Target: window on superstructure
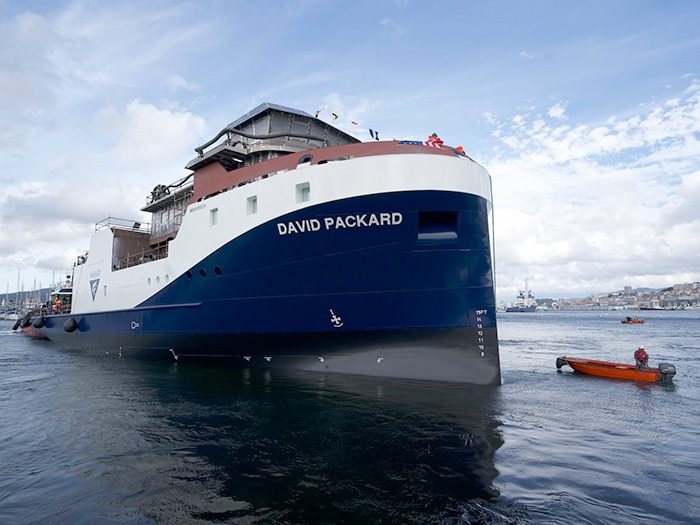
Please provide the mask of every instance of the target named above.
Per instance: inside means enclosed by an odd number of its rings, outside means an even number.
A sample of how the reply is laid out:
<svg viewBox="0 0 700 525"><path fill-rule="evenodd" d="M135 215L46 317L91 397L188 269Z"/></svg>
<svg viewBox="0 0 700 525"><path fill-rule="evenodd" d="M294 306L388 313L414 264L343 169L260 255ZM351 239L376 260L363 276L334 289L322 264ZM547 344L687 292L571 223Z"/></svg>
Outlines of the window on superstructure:
<svg viewBox="0 0 700 525"><path fill-rule="evenodd" d="M296 203L306 202L310 201L310 182L305 182L296 185Z"/></svg>
<svg viewBox="0 0 700 525"><path fill-rule="evenodd" d="M217 225L218 223L218 208L215 208L210 210L210 225Z"/></svg>
<svg viewBox="0 0 700 525"><path fill-rule="evenodd" d="M151 231L152 235L163 235L168 232L173 230L174 218L174 211L172 207L173 206L160 210L160 213L153 215L154 220L151 226Z"/></svg>
<svg viewBox="0 0 700 525"><path fill-rule="evenodd" d="M247 198L247 214L249 215L256 214L257 212L257 196L252 196Z"/></svg>
<svg viewBox="0 0 700 525"><path fill-rule="evenodd" d="M169 208L162 210L160 216L161 214L161 223L164 224L169 224L172 220L173 214L173 210L170 206Z"/></svg>

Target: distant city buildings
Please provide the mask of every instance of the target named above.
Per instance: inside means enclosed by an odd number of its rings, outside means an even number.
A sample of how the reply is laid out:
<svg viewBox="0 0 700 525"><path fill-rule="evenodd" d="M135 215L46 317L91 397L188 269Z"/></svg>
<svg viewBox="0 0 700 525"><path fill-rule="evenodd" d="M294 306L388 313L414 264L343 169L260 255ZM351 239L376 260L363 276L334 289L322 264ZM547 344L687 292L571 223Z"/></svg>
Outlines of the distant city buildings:
<svg viewBox="0 0 700 525"><path fill-rule="evenodd" d="M670 310L700 309L700 282L693 282L689 283L677 284L671 287L660 289L652 289L644 288L633 290L631 286L625 286L622 291L592 295L584 298L572 299L537 299L538 310L554 309L559 310L580 310L597 309ZM510 304L501 303L498 310L505 310Z"/></svg>

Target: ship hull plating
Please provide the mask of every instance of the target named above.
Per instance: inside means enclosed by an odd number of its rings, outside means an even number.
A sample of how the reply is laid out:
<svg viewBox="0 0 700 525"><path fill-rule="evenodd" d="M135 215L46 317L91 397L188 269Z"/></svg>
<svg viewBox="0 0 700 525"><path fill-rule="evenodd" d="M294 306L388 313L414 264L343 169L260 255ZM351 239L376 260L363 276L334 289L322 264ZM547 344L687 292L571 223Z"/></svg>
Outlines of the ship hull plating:
<svg viewBox="0 0 700 525"><path fill-rule="evenodd" d="M401 331L361 333L239 334L149 334L134 335L83 334L79 340L68 335L62 336L58 331L54 340L73 351L110 352L123 357L244 367L289 369L321 372L355 374L382 377L479 384L500 384L500 376L495 329L485 330L480 336L477 329L455 329L450 330ZM115 348L114 341L119 340L123 345ZM483 339L485 344L476 344L477 339Z"/></svg>
<svg viewBox="0 0 700 525"><path fill-rule="evenodd" d="M486 199L466 193L438 191L409 191L390 194L368 195L310 206L259 225L213 251L134 308L44 317L41 333L73 350L80 348L144 358L163 358L184 361L214 361L239 366L273 367L480 384L500 384L500 374ZM93 297L102 291L100 283L96 283ZM130 269L113 272L126 277Z"/></svg>

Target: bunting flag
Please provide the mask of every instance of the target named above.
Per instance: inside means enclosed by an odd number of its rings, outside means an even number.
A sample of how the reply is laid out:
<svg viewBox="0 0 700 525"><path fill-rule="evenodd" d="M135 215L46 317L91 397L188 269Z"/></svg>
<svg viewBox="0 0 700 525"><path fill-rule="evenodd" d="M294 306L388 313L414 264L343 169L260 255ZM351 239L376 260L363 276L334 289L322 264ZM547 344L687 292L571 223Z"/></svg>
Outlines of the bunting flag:
<svg viewBox="0 0 700 525"><path fill-rule="evenodd" d="M373 140L380 141L379 135L379 131L371 129L369 129L369 133ZM340 119L341 115L331 112L332 120L335 121ZM349 123L355 126L360 126L359 122L352 120L348 120ZM324 110L322 108L316 111L316 117Z"/></svg>

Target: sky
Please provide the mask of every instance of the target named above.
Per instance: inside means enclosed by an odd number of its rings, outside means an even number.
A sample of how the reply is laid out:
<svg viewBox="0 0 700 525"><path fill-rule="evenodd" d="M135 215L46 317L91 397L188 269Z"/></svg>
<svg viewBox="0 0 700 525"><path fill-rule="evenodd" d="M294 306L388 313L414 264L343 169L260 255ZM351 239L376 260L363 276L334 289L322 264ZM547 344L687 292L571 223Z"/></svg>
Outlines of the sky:
<svg viewBox="0 0 700 525"><path fill-rule="evenodd" d="M380 139L424 139L435 131L449 145L460 146L490 172L493 179L497 301L512 302L527 278L536 298L569 298L620 290L626 286L659 288L700 280L700 2L692 0L592 0L577 3L554 0L444 0L438 3L413 0L123 0L116 2L104 0L0 1L0 292L45 288L68 272L77 255L88 249L95 223L108 216L143 220L140 210L154 186L182 178L195 150L233 120L266 101L301 109L330 121L360 139L370 141L369 128L379 131Z"/></svg>

